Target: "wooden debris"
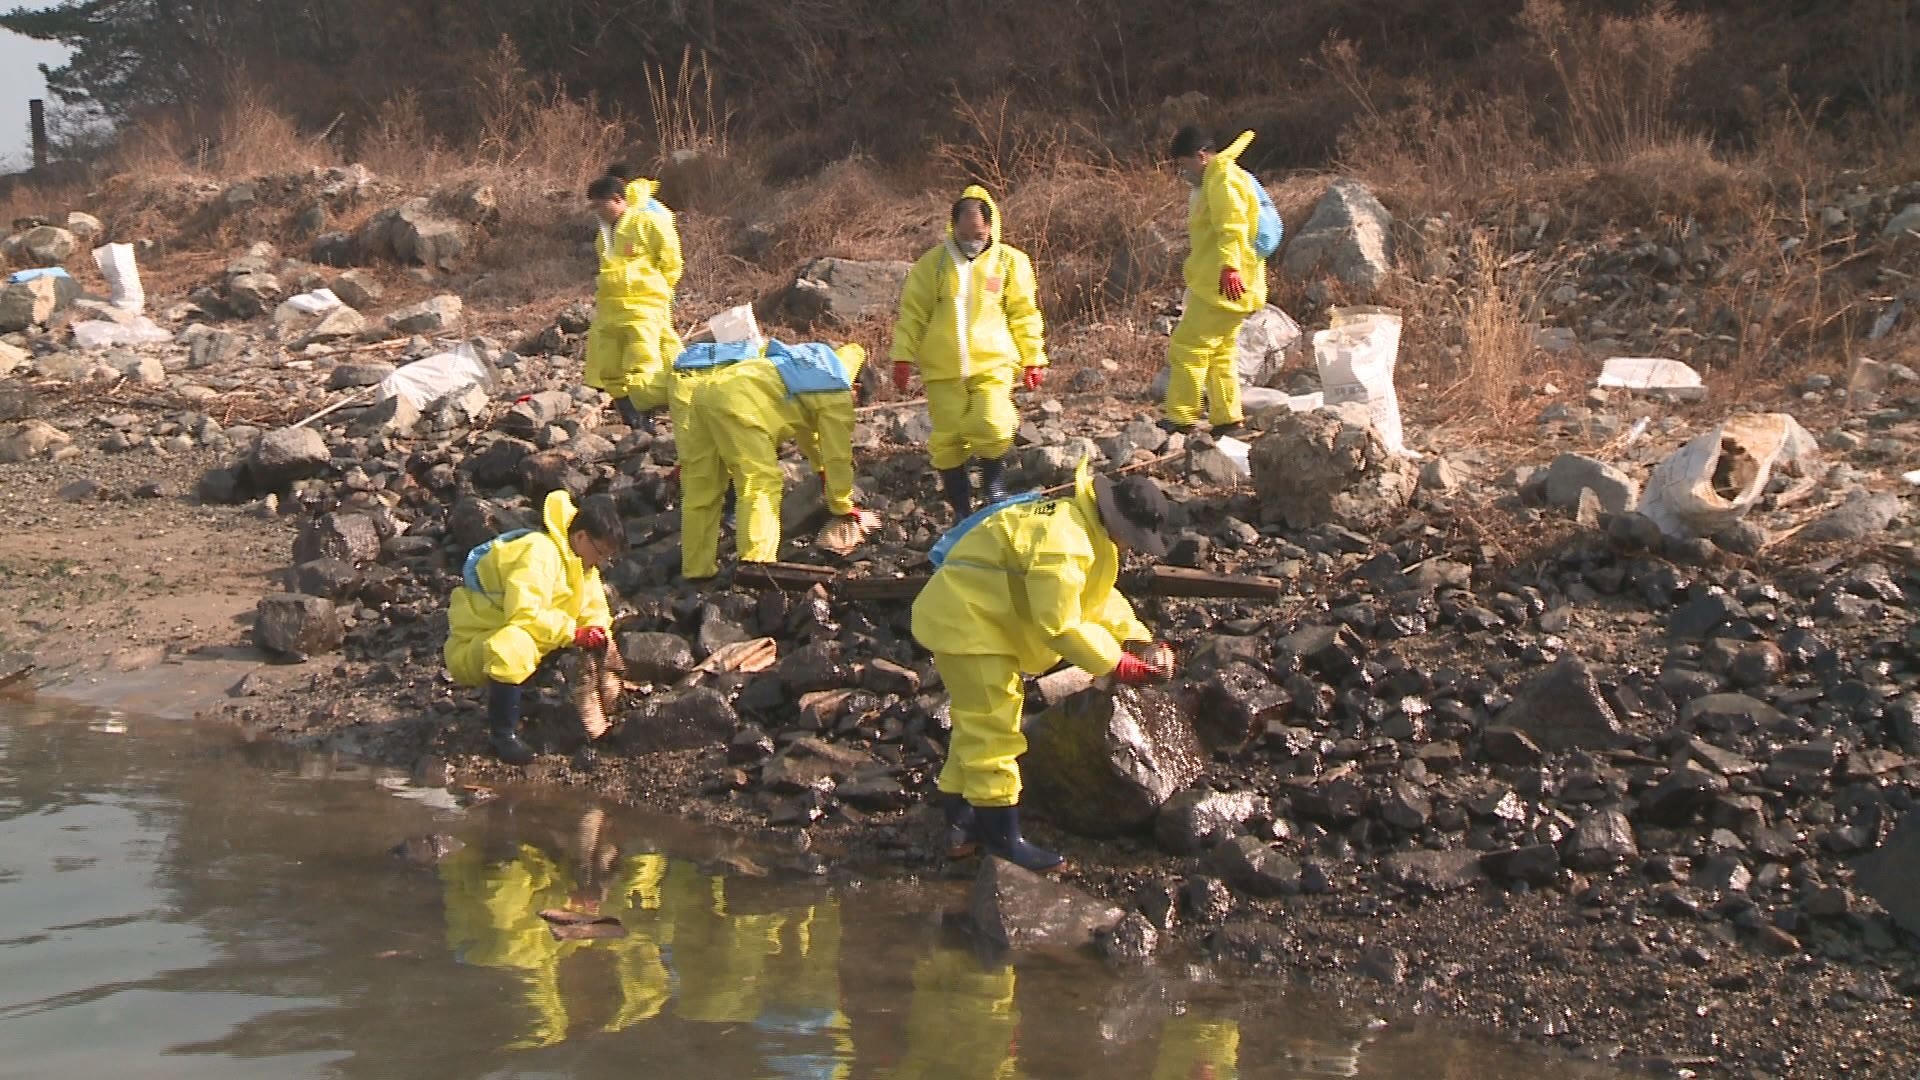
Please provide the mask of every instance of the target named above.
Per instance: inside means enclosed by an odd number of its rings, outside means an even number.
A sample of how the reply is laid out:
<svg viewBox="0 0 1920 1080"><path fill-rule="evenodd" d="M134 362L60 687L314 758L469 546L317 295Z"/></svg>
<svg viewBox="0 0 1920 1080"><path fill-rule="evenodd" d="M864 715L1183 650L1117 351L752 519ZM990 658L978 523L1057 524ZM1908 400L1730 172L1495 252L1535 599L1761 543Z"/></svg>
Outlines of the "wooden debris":
<svg viewBox="0 0 1920 1080"><path fill-rule="evenodd" d="M742 564L736 576L736 584L745 588L805 592L817 585L832 585L838 575L834 568L802 564L778 562Z"/></svg>
<svg viewBox="0 0 1920 1080"><path fill-rule="evenodd" d="M879 578L849 578L838 580L829 586L840 599L850 601L897 601L910 600L917 596L931 578L930 574L916 574L899 577Z"/></svg>
<svg viewBox="0 0 1920 1080"><path fill-rule="evenodd" d="M1123 587L1130 591L1166 597L1215 598L1232 598L1277 601L1286 595L1288 583L1282 579L1253 575L1220 574L1181 567L1159 565L1123 578Z"/></svg>
<svg viewBox="0 0 1920 1080"><path fill-rule="evenodd" d="M778 647L774 638L763 637L729 644L713 652L678 684L682 689L698 685L711 675L731 672L756 673L770 669L778 660Z"/></svg>

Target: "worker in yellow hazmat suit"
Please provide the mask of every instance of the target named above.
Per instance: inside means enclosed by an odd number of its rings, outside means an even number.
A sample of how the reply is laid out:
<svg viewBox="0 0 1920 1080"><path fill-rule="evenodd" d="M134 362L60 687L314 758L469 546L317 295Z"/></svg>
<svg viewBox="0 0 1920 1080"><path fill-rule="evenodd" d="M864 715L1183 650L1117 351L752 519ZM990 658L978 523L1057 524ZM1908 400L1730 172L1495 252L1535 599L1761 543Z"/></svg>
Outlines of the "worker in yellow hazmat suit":
<svg viewBox="0 0 1920 1080"><path fill-rule="evenodd" d="M930 652L950 696L951 737L938 788L949 826L948 849L956 857L980 847L1031 870L1056 870L1063 857L1024 841L1019 824L1020 758L1027 746L1020 724L1023 699L1022 673L1042 674L1063 659L1092 674L1136 686L1172 676L1121 645L1151 638L1115 585L1123 549L1163 558L1168 505L1158 486L1142 475L1115 482L1093 476L1084 460L1077 471L1071 496L1013 502L987 508L960 523L937 544L931 557L939 567L912 607L912 635Z"/></svg>
<svg viewBox="0 0 1920 1080"><path fill-rule="evenodd" d="M907 1027L907 1048L898 1066L887 1075L893 1080L1011 1080L1020 1074L1017 1056L1019 1016L1015 1001L1016 972L1009 963L987 970L968 949L939 948L914 964Z"/></svg>
<svg viewBox="0 0 1920 1080"><path fill-rule="evenodd" d="M1160 1038L1152 1080L1238 1080L1239 1024L1231 1020L1211 1020L1193 1015L1169 1017Z"/></svg>
<svg viewBox="0 0 1920 1080"><path fill-rule="evenodd" d="M951 209L947 240L924 254L911 268L904 286L891 351L895 389L905 394L916 366L926 390L933 430L928 452L956 521L972 511L969 459L981 461L981 498L990 504L1006 498L1004 471L1019 419L1011 397L1017 379L1029 389L1039 388L1048 365L1034 271L1026 253L1003 242L1001 216L990 194L978 185L967 187Z"/></svg>
<svg viewBox="0 0 1920 1080"><path fill-rule="evenodd" d="M717 574L717 547L722 522L732 516L736 492L709 425L696 404L703 386L729 377L740 364L761 358L762 349L755 346L702 342L682 350L666 374L668 389L666 396L673 426L682 515L682 574L689 580L707 579Z"/></svg>
<svg viewBox="0 0 1920 1080"><path fill-rule="evenodd" d="M590 499L578 510L568 492L557 489L545 498L542 529L507 533L475 548L467 558L461 586L454 588L449 607L449 635L443 651L450 675L459 685L488 687L490 732L495 753L510 764L526 764L534 754L520 737L521 689L548 653L570 646L599 650L606 647L611 618L599 567L626 548L625 526L611 500L603 496Z"/></svg>
<svg viewBox="0 0 1920 1080"><path fill-rule="evenodd" d="M1160 426L1170 431L1188 431L1199 421L1204 383L1209 422L1217 434L1233 431L1243 419L1235 357L1237 335L1246 318L1266 304L1266 264L1253 247L1260 207L1254 179L1236 163L1254 136L1246 131L1223 151L1216 152L1210 136L1190 125L1176 133L1169 154L1194 188L1189 209L1190 250L1184 265L1186 307L1169 343L1170 377Z"/></svg>
<svg viewBox="0 0 1920 1080"><path fill-rule="evenodd" d="M666 370L681 349L672 321L673 296L684 267L679 238L671 211L655 199L656 182L643 178L627 180L612 174L593 181L586 195L601 223L595 246L599 260L595 314L588 334L584 381L609 393L629 425L651 427L649 413L665 405Z"/></svg>
<svg viewBox="0 0 1920 1080"><path fill-rule="evenodd" d="M861 346L851 343L835 349L816 343L785 344L769 342L766 358L746 360L717 372L695 393L693 413L700 454L714 454L725 471L722 479L703 473L699 482L689 481L683 454L682 574L689 579L709 578L718 572L719 487L730 480L742 504L737 540L741 562L762 563L778 561L785 476L778 454L783 443L792 438L821 478L828 512L841 517L861 515L853 500L852 435L855 421L854 386L867 355Z"/></svg>

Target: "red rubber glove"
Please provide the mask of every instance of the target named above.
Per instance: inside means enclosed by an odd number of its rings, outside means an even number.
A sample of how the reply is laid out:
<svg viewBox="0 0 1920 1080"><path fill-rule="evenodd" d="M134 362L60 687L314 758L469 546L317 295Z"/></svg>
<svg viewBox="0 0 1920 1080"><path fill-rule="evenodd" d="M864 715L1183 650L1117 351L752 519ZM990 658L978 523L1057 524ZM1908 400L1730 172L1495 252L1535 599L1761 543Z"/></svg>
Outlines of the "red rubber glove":
<svg viewBox="0 0 1920 1080"><path fill-rule="evenodd" d="M1219 285L1221 294L1228 300L1237 301L1243 297L1246 291L1246 285L1238 270L1230 266L1222 268Z"/></svg>
<svg viewBox="0 0 1920 1080"><path fill-rule="evenodd" d="M1115 680L1124 685L1133 686L1143 686L1155 684L1165 680L1165 674L1132 653L1123 653L1112 674Z"/></svg>
<svg viewBox="0 0 1920 1080"><path fill-rule="evenodd" d="M1038 390L1044 381L1045 369L1041 367L1024 367L1024 382L1027 390Z"/></svg>
<svg viewBox="0 0 1920 1080"><path fill-rule="evenodd" d="M609 639L605 628L598 626L586 626L576 629L574 636L574 645L579 648L594 650L603 649L608 645Z"/></svg>
<svg viewBox="0 0 1920 1080"><path fill-rule="evenodd" d="M893 365L893 384L896 391L904 396L909 391L914 370L914 365L907 361L895 361Z"/></svg>

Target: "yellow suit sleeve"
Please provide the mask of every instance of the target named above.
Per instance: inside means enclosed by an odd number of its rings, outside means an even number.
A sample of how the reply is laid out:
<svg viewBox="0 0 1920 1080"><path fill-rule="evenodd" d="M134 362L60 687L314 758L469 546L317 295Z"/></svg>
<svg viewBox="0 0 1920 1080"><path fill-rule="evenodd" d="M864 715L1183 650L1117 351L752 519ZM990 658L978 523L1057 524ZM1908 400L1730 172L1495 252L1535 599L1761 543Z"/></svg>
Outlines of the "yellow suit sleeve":
<svg viewBox="0 0 1920 1080"><path fill-rule="evenodd" d="M943 249L935 249L919 259L910 269L903 288L899 312L894 328L889 357L896 362L917 362L923 337L937 301L942 268L938 258Z"/></svg>
<svg viewBox="0 0 1920 1080"><path fill-rule="evenodd" d="M669 212L663 210L639 215L645 219L649 243L648 247L655 267L665 280L670 290L676 290L684 271L684 261L681 244L675 223Z"/></svg>
<svg viewBox="0 0 1920 1080"><path fill-rule="evenodd" d="M1092 562L1092 553L1084 550L1062 550L1056 547L1038 552L1026 572L1024 586L1034 626L1054 651L1071 663L1094 676L1108 675L1116 666L1123 651L1111 631L1096 619L1105 612L1085 613L1080 600L1085 586L1087 566Z"/></svg>
<svg viewBox="0 0 1920 1080"><path fill-rule="evenodd" d="M558 588L564 580L564 571L559 554L550 538L543 537L538 541L522 545L516 560L501 568L503 594L501 602L507 624L524 630L543 654L570 645L577 621L556 603Z"/></svg>
<svg viewBox="0 0 1920 1080"><path fill-rule="evenodd" d="M1009 328L1023 367L1046 367L1049 363L1044 346L1044 321L1037 303L1037 282L1031 261L1025 253L1015 250L1010 252L1010 268L1004 294L1003 307Z"/></svg>
<svg viewBox="0 0 1920 1080"><path fill-rule="evenodd" d="M1213 223L1216 246L1214 257L1220 267L1233 267L1243 272L1251 272L1252 265L1242 265L1244 255L1250 252L1250 240L1256 224L1257 202L1241 191L1233 181L1237 165L1228 162L1207 185L1205 194L1209 216Z"/></svg>
<svg viewBox="0 0 1920 1080"><path fill-rule="evenodd" d="M576 621L578 626L595 626L610 629L612 622L610 609L604 584L598 568L589 568L583 576L582 587L584 594L580 603L580 614Z"/></svg>
<svg viewBox="0 0 1920 1080"><path fill-rule="evenodd" d="M1121 642L1152 641L1152 633L1137 617L1128 599L1116 589L1109 594L1098 620L1116 640Z"/></svg>

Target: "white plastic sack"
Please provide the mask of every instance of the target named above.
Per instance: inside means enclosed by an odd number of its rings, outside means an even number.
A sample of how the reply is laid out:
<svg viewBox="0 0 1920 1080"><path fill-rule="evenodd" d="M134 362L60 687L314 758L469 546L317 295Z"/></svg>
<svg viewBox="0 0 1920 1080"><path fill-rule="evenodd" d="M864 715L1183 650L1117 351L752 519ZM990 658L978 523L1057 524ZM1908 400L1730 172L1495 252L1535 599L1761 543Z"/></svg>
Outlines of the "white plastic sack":
<svg viewBox="0 0 1920 1080"><path fill-rule="evenodd" d="M159 326L149 317L142 315L122 323L106 320L93 320L77 323L72 327L74 345L81 350L166 342L172 341L173 335Z"/></svg>
<svg viewBox="0 0 1920 1080"><path fill-rule="evenodd" d="M1242 477L1251 476L1249 457L1252 445L1230 436L1224 436L1215 440L1215 447L1235 464Z"/></svg>
<svg viewBox="0 0 1920 1080"><path fill-rule="evenodd" d="M1325 405L1363 404L1389 450L1406 455L1402 422L1393 380L1402 325L1400 314L1389 309L1368 306L1332 309L1329 329L1317 332L1313 338L1315 358L1321 380Z"/></svg>
<svg viewBox="0 0 1920 1080"><path fill-rule="evenodd" d="M1813 437L1788 414L1774 413L1730 417L1716 428L1686 443L1654 468L1637 508L1671 537L1711 536L1735 524L1756 504L1765 491L1773 469L1787 463L1810 464L1817 451Z"/></svg>
<svg viewBox="0 0 1920 1080"><path fill-rule="evenodd" d="M1707 392L1698 372L1685 363L1661 358L1613 357L1605 361L1597 383L1597 387L1660 394L1682 400L1703 400Z"/></svg>
<svg viewBox="0 0 1920 1080"><path fill-rule="evenodd" d="M128 243L113 243L94 248L91 255L109 287L112 305L136 314L144 311L145 296L138 269L134 248Z"/></svg>
<svg viewBox="0 0 1920 1080"><path fill-rule="evenodd" d="M285 301L286 305L304 314L313 315L322 315L342 307L344 303L329 289L323 288L294 296Z"/></svg>
<svg viewBox="0 0 1920 1080"><path fill-rule="evenodd" d="M395 397L404 397L414 406L423 409L442 398L475 385L489 388L492 380L492 373L485 361L468 345L462 345L454 350L437 354L400 367L379 384L378 399L383 401Z"/></svg>
<svg viewBox="0 0 1920 1080"><path fill-rule="evenodd" d="M1242 387L1241 400L1244 411L1250 414L1285 408L1294 412L1306 412L1321 408L1324 404L1324 393L1317 391L1306 394L1292 395L1280 390L1258 387Z"/></svg>
<svg viewBox="0 0 1920 1080"><path fill-rule="evenodd" d="M738 342L764 346L765 340L761 335L751 304L738 306L720 312L708 320L708 328L715 343L734 343Z"/></svg>
<svg viewBox="0 0 1920 1080"><path fill-rule="evenodd" d="M1277 387L1284 376L1288 350L1301 336L1300 328L1290 316L1276 306L1270 304L1250 315L1243 323L1236 339L1236 368L1242 387Z"/></svg>

